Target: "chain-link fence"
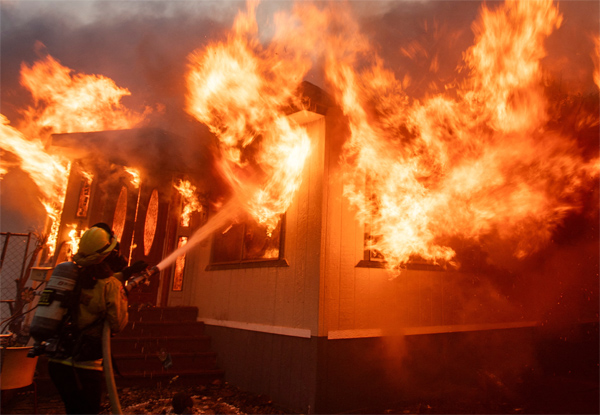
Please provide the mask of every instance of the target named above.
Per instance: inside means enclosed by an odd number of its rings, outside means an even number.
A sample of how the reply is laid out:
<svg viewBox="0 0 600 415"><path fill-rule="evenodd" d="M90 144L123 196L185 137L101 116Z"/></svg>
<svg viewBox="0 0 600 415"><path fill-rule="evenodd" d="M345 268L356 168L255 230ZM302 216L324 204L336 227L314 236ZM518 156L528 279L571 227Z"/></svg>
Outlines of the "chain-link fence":
<svg viewBox="0 0 600 415"><path fill-rule="evenodd" d="M2 232L0 242L1 255L0 260L0 299L4 301L0 306L0 320L4 320L10 316L9 304L3 300L16 300L17 292L17 285L16 281L24 276L31 258L35 251L37 239L32 233L6 233Z"/></svg>

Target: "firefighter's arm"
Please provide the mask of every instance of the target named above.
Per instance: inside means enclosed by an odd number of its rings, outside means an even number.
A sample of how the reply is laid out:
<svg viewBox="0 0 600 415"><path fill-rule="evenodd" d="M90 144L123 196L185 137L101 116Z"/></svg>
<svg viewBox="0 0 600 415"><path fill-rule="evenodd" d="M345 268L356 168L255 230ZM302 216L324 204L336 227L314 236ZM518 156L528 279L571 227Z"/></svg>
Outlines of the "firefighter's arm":
<svg viewBox="0 0 600 415"><path fill-rule="evenodd" d="M110 325L111 332L116 333L124 329L128 321L128 301L122 283L115 278L112 278L106 285L106 318Z"/></svg>

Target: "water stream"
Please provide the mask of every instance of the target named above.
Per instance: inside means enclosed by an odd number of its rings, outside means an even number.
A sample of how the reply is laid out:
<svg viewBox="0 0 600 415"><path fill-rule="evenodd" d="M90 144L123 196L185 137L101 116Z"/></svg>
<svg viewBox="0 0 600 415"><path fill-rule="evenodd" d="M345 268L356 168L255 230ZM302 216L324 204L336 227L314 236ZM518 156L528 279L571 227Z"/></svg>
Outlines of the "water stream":
<svg viewBox="0 0 600 415"><path fill-rule="evenodd" d="M220 211L213 216L200 228L190 237L187 243L174 251L166 257L159 263L155 266L161 271L176 261L177 258L185 253L211 235L215 231L224 225L242 211L242 206L234 197L222 207Z"/></svg>

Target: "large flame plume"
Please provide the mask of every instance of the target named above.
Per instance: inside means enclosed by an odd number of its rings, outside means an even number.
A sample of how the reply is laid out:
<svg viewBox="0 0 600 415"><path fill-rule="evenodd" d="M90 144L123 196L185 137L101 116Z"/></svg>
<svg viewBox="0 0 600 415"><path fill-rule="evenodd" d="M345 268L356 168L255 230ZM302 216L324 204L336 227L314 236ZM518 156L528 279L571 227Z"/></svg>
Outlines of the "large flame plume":
<svg viewBox="0 0 600 415"><path fill-rule="evenodd" d="M44 207L50 222L50 230L48 231L46 243L49 249L49 255L53 254L56 247L61 215L66 194L67 180L70 172L71 162L65 158L58 155L49 154L41 140L29 140L19 131L9 125L9 121L0 113L0 141L2 150L9 152L17 157L19 167L26 172L37 186L41 194L40 201ZM9 171L7 166L4 171Z"/></svg>
<svg viewBox="0 0 600 415"><path fill-rule="evenodd" d="M351 137L345 146L344 165L347 184L344 192L358 211L359 218L370 224L374 238L373 248L381 252L391 268L397 268L416 256L434 262L449 262L454 256L454 251L443 242L455 236L476 240L492 233L515 244L515 256L522 257L538 249L550 239L553 229L568 212L579 209L579 194L591 180L590 171L597 172L579 153L576 141L548 128L549 115L540 62L545 55L543 42L561 23L561 15L551 1L509 1L493 10L484 5L479 19L474 25L475 43L463 56L469 72L467 79L454 90L428 97L421 102L409 100L402 90L402 84L383 65L377 56L372 57L374 64L360 72L356 69L357 55L364 52L364 48L351 50L329 49L327 72L339 101L350 122Z"/></svg>
<svg viewBox="0 0 600 415"><path fill-rule="evenodd" d="M197 50L191 55L188 77L189 94L187 110L199 120L208 125L210 129L220 140L221 155L220 170L233 188L237 199L242 202L259 223L265 224L268 229L274 229L281 214L287 210L294 194L300 185L302 169L310 150L310 140L305 130L286 117L284 111L285 107L296 100L296 91L309 65L306 59L297 55L281 60L285 46L276 40L269 47L263 48L258 39L258 29L254 14L257 2L249 2L247 13L240 13L236 19L233 30L226 42L209 44L204 50Z"/></svg>
<svg viewBox="0 0 600 415"><path fill-rule="evenodd" d="M71 69L64 66L52 56L48 55L29 66L23 62L21 69L21 84L31 92L35 105L26 109L24 115L27 127L21 128L24 133L34 137L42 135L50 128L50 133L86 132L130 128L141 123L145 115L136 113L124 107L121 102L122 98L131 94L127 89L118 87L112 80L101 75L92 75L76 73Z"/></svg>
<svg viewBox="0 0 600 415"><path fill-rule="evenodd" d="M71 163L67 157L56 154L50 154L47 150L52 133L80 132L133 127L143 120L145 116L127 110L121 106L120 99L130 93L125 89L117 87L112 80L102 76L79 74L64 66L52 56L48 55L29 66L23 62L21 69L21 84L31 92L35 105L23 110L23 117L18 128L11 127L5 116L1 115L0 142L3 151L16 155L18 167L28 174L41 193L40 201L45 207L50 223L47 243L50 256L55 250ZM2 170L6 172L9 167L3 159Z"/></svg>
<svg viewBox="0 0 600 415"><path fill-rule="evenodd" d="M190 89L188 111L210 127L222 142L223 170L238 194L250 195L249 209L261 221L274 212L283 212L289 204L283 203L298 185L272 184L272 178L289 180L300 173L307 153L307 139L278 110L289 100L308 66L302 56L321 56L325 62L325 73L333 93L348 120L350 135L344 146L341 161L345 185L344 192L362 222L368 224L372 238L370 249L378 250L386 259L388 268L396 270L416 257L435 263L452 264L455 253L448 242L457 237L476 241L488 236L513 243L515 256L521 258L541 248L568 213L581 209L581 194L598 175L598 159L590 160L582 155L575 138L551 127L553 115L546 94L546 76L540 64L545 55L544 41L562 22L562 15L551 0L520 1L509 0L492 8L484 4L473 27L475 42L463 55L463 81L447 85L444 93L432 92L420 101L407 95L408 76L399 80L377 53L348 9L334 4L322 9L307 3L299 3L291 16L276 15L277 30L272 43L265 48L256 40L255 2L248 3L248 13L240 13L227 42L214 44L193 54L188 82ZM264 187L248 192L248 178L260 178ZM598 124L598 114L591 114L585 124ZM432 61L431 70L436 71L440 63ZM286 41L285 53L281 52L281 39ZM261 146L249 151L259 139Z"/></svg>

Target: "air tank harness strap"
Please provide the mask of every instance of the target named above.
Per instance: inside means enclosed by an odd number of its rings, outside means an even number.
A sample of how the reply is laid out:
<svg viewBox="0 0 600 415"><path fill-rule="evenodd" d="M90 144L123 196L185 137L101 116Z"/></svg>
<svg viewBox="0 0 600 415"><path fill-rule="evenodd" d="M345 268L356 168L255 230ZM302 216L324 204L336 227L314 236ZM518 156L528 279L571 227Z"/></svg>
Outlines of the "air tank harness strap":
<svg viewBox="0 0 600 415"><path fill-rule="evenodd" d="M44 289L41 295L39 300L38 305L43 306L49 306L55 301L60 301L62 308L68 308L69 303L72 297L70 292L58 291L54 289Z"/></svg>

